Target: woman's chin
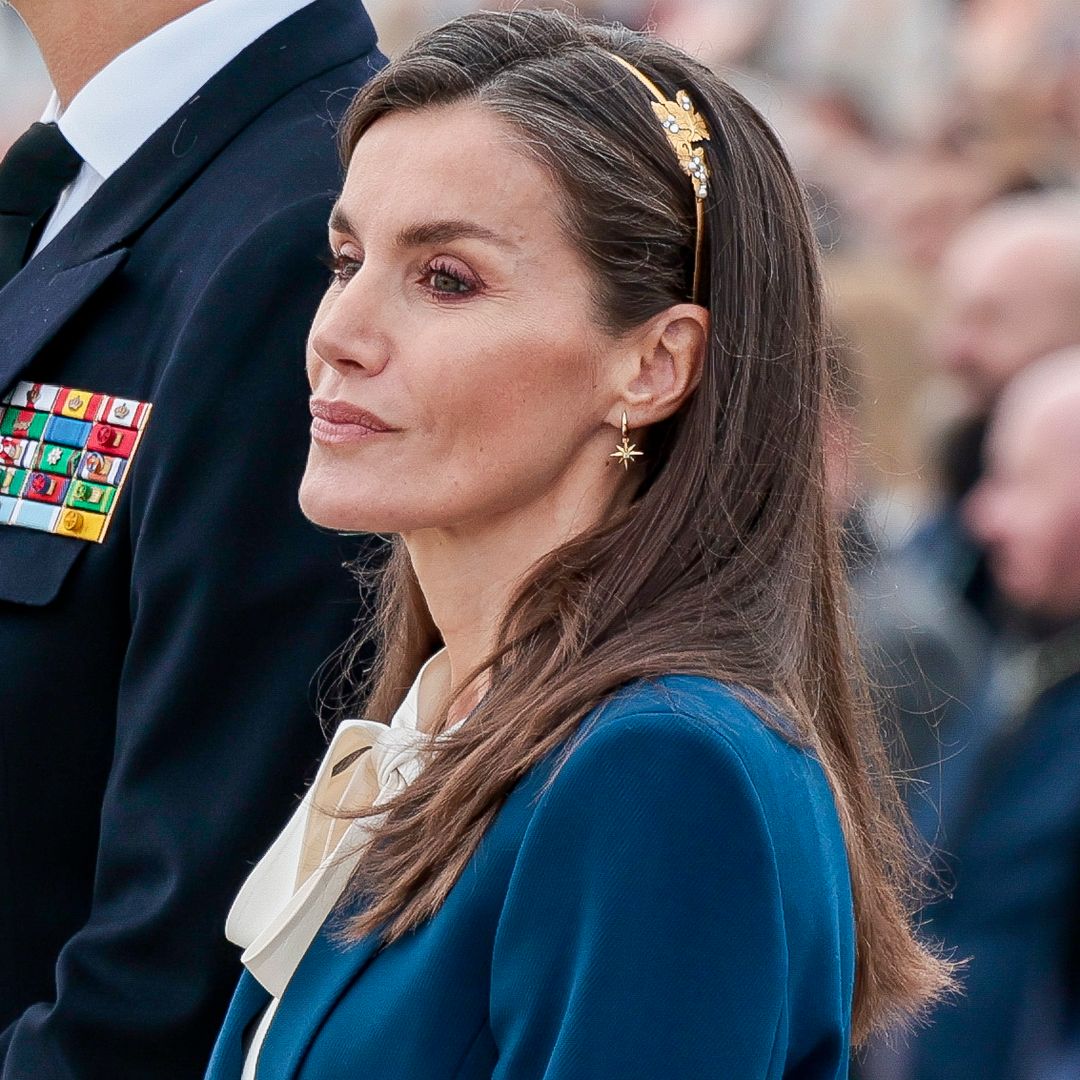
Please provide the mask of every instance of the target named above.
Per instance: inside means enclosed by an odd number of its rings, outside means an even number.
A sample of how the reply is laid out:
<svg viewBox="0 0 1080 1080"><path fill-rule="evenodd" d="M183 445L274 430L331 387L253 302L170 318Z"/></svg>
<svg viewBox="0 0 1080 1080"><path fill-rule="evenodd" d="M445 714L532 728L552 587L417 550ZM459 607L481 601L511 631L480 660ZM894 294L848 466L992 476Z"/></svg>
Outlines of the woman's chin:
<svg viewBox="0 0 1080 1080"><path fill-rule="evenodd" d="M340 490L330 491L304 483L300 487L299 500L301 511L313 524L326 529L339 532L387 533L396 531L393 513L383 514L373 507L371 501L359 495L345 498Z"/></svg>

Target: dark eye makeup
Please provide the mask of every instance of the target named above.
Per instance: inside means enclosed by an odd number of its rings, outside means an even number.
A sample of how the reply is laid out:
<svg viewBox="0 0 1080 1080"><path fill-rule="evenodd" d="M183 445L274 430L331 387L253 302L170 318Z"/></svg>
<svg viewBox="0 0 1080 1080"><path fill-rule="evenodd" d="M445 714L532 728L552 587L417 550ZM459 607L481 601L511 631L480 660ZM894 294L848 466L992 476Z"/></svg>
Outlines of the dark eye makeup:
<svg viewBox="0 0 1080 1080"><path fill-rule="evenodd" d="M342 284L351 279L362 264L361 260L348 258L340 252L331 248L318 260L331 271L333 284Z"/></svg>
<svg viewBox="0 0 1080 1080"><path fill-rule="evenodd" d="M480 280L473 275L467 274L456 264L443 257L437 256L424 263L419 272L419 283L436 298L442 300L463 298L472 295L482 287ZM332 284L341 285L349 282L362 266L363 259L350 257L341 251L331 248L320 260L332 273Z"/></svg>
<svg viewBox="0 0 1080 1080"><path fill-rule="evenodd" d="M450 264L447 260L437 257L425 264L421 271L421 279L433 294L442 298L464 297L476 293L481 283L474 276L465 274L458 266Z"/></svg>

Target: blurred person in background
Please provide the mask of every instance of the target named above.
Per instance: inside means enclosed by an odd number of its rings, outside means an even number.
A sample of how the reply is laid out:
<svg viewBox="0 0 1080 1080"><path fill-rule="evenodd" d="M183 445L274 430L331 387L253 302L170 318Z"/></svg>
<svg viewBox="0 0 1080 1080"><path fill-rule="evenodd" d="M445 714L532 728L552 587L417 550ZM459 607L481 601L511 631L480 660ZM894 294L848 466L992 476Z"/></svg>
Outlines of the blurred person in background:
<svg viewBox="0 0 1080 1080"><path fill-rule="evenodd" d="M936 336L936 352L944 370L955 377L966 392L973 412L985 414L1008 383L1022 368L1052 351L1080 341L1080 193L1045 193L1002 200L969 222L947 250L940 269L942 313Z"/></svg>
<svg viewBox="0 0 1080 1080"><path fill-rule="evenodd" d="M1013 186L1052 187L1080 178L1075 170L1080 134L1072 115L1080 103L1080 86L1076 81L1080 49L1080 0L966 0L958 6L952 53L957 71L957 95L952 107L951 141L971 158L997 168L1003 179L1010 179Z"/></svg>
<svg viewBox="0 0 1080 1080"><path fill-rule="evenodd" d="M886 249L901 261L931 268L953 232L977 209L1006 193L1059 184L1075 176L1080 137L1075 118L1080 106L1076 69L1080 6L1074 0L812 0L657 0L652 9L658 31L726 70L734 67L736 80L781 131L803 175L840 219L826 221L829 236L849 247Z"/></svg>
<svg viewBox="0 0 1080 1080"><path fill-rule="evenodd" d="M1012 194L1056 189L1077 181L1074 165L1080 146L1080 133L1070 121L1069 99L1076 89L1072 74L1080 32L1079 0L964 0L950 3L946 51L938 56L943 77L937 111L924 113L914 137L880 145L878 154L865 154L865 166L839 178L839 188L857 228L901 256L928 269L933 267L958 230L983 207Z"/></svg>
<svg viewBox="0 0 1080 1080"><path fill-rule="evenodd" d="M816 198L833 210L819 224L827 241L857 242L877 224L873 192L884 185L904 148L922 143L927 132L940 127L950 74L948 57L952 12L949 0L879 0L871 5L858 0L660 0L653 6L658 32L702 55L732 78L777 128Z"/></svg>
<svg viewBox="0 0 1080 1080"><path fill-rule="evenodd" d="M317 668L350 631L357 603L338 539L311 529L295 503L310 421L303 369L304 336L325 285L325 222L340 178L333 119L380 64L373 28L357 0L15 0L41 48L57 91L46 115L13 145L0 166L0 395L7 395L0 446L0 747L0 1079L5 1080L190 1080L201 1075L237 970L222 931L229 900L324 745L308 690ZM104 520L92 507L110 507L113 521L102 543L91 542ZM123 491L108 484L127 472Z"/></svg>
<svg viewBox="0 0 1080 1080"><path fill-rule="evenodd" d="M984 668L988 642L976 620L964 611L958 599L938 589L907 560L893 558L873 516L864 461L862 359L846 342L846 334L836 334L830 356L836 400L825 416L826 475L833 512L842 529L843 552L860 647L871 678L871 687L893 764L908 781L902 789L906 799L918 798L923 788L922 773L940 759L942 741L963 721Z"/></svg>
<svg viewBox="0 0 1080 1080"><path fill-rule="evenodd" d="M948 588L956 590L989 630L997 633L1009 617L1008 604L1002 605L978 540L972 536L959 504L978 479L982 465L982 446L989 411L1005 388L1024 368L1053 351L1080 343L1080 194L1048 193L1013 197L984 210L964 227L947 249L939 271L940 308L932 349L942 370L952 378L964 394L963 414L941 440L938 465L943 503L913 539L906 554Z"/></svg>
<svg viewBox="0 0 1080 1080"><path fill-rule="evenodd" d="M1077 902L1080 886L1080 588L1080 348L1043 359L1015 378L998 400L986 442L986 470L965 502L963 511L972 533L986 549L996 586L1039 632L1001 640L994 672L963 736L946 745L932 794L917 822L938 844L942 877L950 889L925 912L926 929L970 962L963 975L963 995L935 1010L928 1025L894 1052L878 1051L868 1073L876 1079L939 1080L978 1076L979 1080L1023 1080L1050 1075L1049 1066L1067 1051L1077 1032L1078 942Z"/></svg>

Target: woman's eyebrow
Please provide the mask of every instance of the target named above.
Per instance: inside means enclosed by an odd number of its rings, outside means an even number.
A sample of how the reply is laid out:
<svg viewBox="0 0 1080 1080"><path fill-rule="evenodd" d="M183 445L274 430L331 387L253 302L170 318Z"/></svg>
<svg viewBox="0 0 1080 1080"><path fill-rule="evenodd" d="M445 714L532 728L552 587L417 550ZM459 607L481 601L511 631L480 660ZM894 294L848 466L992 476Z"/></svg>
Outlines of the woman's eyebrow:
<svg viewBox="0 0 1080 1080"><path fill-rule="evenodd" d="M504 248L513 249L518 246L510 239L481 224L463 219L443 219L406 226L399 232L395 240L396 246L406 248L448 242L459 239L479 239ZM357 230L340 204L334 204L329 220L329 226L331 230L357 236Z"/></svg>
<svg viewBox="0 0 1080 1080"><path fill-rule="evenodd" d="M504 248L513 248L517 246L509 239L478 223L460 219L447 219L421 223L405 227L399 233L396 239L397 247L412 247L450 242L459 239L480 239Z"/></svg>
<svg viewBox="0 0 1080 1080"><path fill-rule="evenodd" d="M339 203L335 203L331 211L328 224L330 230L355 235L355 228L342 207Z"/></svg>

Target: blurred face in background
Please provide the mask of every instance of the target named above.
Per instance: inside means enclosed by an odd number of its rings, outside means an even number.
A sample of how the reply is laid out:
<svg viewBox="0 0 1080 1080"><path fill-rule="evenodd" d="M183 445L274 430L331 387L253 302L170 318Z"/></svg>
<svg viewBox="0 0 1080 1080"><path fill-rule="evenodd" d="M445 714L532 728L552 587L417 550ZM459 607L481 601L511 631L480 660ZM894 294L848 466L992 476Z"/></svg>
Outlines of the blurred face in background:
<svg viewBox="0 0 1080 1080"><path fill-rule="evenodd" d="M976 411L987 411L1010 379L1031 363L1055 351L1080 343L1080 204L1072 228L1062 228L1058 215L1048 215L1041 223L1034 214L1015 218L989 216L967 228L946 251L940 271L940 315L932 346L940 365L957 379Z"/></svg>
<svg viewBox="0 0 1080 1080"><path fill-rule="evenodd" d="M986 449L986 471L964 505L968 527L987 550L994 581L1011 602L1029 613L1061 620L1080 618L1080 351L1074 351L1075 362L1056 379L1051 371L1040 371L1038 385L1007 394L993 420Z"/></svg>

